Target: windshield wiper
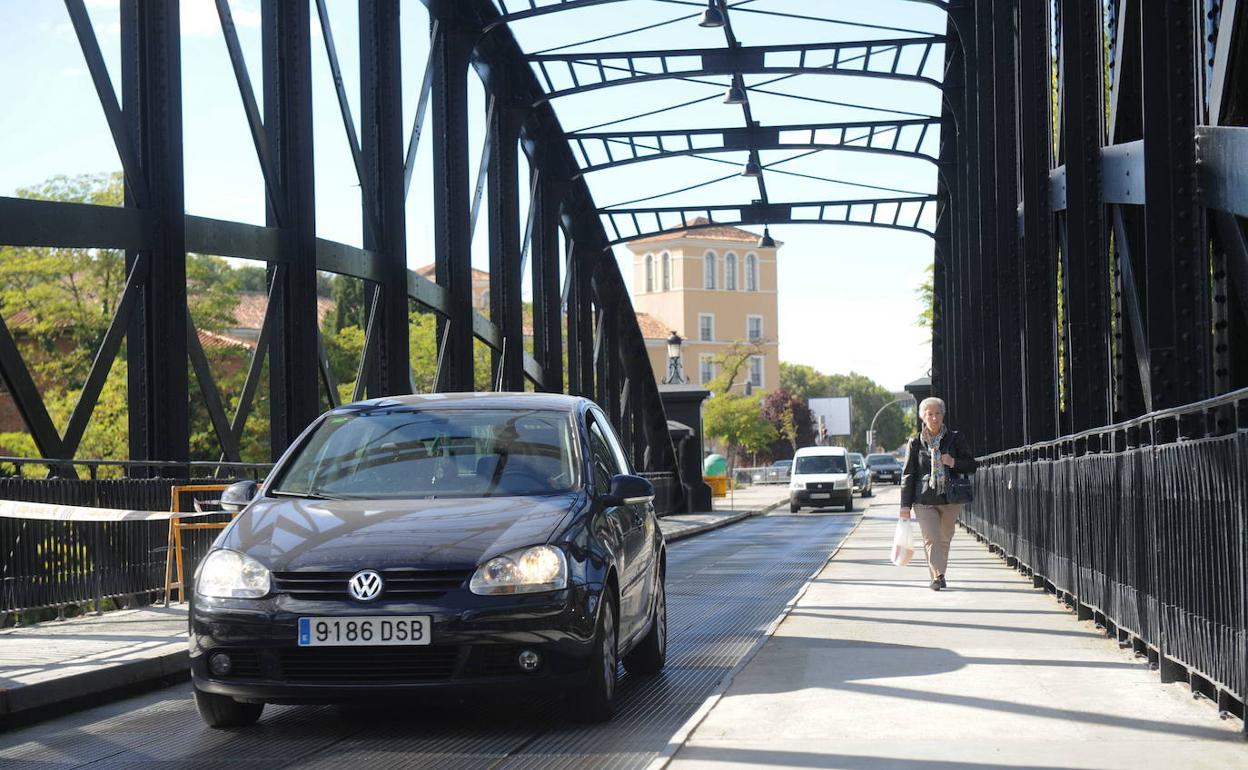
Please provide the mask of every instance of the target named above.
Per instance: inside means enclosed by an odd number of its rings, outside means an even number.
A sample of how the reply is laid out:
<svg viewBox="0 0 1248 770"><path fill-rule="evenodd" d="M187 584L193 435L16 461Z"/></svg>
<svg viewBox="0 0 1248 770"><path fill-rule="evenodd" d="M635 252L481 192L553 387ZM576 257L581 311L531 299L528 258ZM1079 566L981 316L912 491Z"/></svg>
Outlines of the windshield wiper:
<svg viewBox="0 0 1248 770"><path fill-rule="evenodd" d="M328 496L313 490L301 492L285 490L270 490L268 494L276 496L289 497L318 500L335 500L340 498Z"/></svg>

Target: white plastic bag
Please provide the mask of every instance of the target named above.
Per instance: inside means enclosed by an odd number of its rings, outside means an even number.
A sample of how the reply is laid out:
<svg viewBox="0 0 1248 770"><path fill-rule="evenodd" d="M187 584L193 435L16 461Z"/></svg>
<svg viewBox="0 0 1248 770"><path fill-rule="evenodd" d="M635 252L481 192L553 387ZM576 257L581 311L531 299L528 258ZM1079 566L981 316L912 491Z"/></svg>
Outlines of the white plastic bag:
<svg viewBox="0 0 1248 770"><path fill-rule="evenodd" d="M894 534L891 556L892 563L897 566L906 566L914 556L914 548L912 538L912 519L898 519Z"/></svg>

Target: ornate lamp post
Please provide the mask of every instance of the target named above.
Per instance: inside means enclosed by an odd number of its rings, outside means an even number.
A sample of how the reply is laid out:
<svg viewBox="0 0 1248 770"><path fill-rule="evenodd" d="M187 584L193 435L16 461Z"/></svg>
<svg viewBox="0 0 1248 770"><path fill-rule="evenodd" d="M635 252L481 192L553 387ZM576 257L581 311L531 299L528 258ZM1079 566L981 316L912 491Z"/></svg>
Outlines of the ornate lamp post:
<svg viewBox="0 0 1248 770"><path fill-rule="evenodd" d="M681 348L684 340L673 330L667 340L668 372L662 384L685 384L689 381L684 377L681 362Z"/></svg>

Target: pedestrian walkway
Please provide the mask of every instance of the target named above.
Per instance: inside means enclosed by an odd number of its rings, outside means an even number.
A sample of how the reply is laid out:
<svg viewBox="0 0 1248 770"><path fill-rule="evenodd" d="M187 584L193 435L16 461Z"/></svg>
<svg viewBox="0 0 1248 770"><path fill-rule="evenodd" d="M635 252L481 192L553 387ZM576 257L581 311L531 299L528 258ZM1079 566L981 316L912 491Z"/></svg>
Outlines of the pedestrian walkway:
<svg viewBox="0 0 1248 770"><path fill-rule="evenodd" d="M135 690L187 676L186 627L186 604L176 604L170 607L147 607L47 622L27 627L0 630L0 728L8 721L28 720L60 708L124 695ZM720 507L718 498L715 511L664 517L659 524L667 539L674 541L701 534L771 510L787 501L787 487L758 487L754 491L737 495L735 508Z"/></svg>
<svg viewBox="0 0 1248 770"><path fill-rule="evenodd" d="M1194 700L1185 685L1160 685L1158 674L1023 578L961 530L954 539L946 591L931 592L921 553L909 567L897 568L887 561L897 507L897 488L882 488L861 523L761 649L743 668L674 754L672 768L775 767L938 770L946 768L1248 768L1248 750L1237 719L1222 721L1212 703Z"/></svg>

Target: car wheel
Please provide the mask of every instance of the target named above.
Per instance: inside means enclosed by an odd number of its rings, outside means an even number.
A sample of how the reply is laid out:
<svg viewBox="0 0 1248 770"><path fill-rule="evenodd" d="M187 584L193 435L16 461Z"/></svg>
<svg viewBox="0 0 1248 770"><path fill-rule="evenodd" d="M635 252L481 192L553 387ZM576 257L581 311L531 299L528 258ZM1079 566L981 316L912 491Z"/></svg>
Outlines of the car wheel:
<svg viewBox="0 0 1248 770"><path fill-rule="evenodd" d="M863 492L862 496L865 498L869 498L873 497L873 491L870 487Z"/></svg>
<svg viewBox="0 0 1248 770"><path fill-rule="evenodd" d="M791 513L796 513L801 510L801 506L794 502L790 502L789 508Z"/></svg>
<svg viewBox="0 0 1248 770"><path fill-rule="evenodd" d="M583 686L574 692L569 700L570 714L576 720L586 722L602 722L611 718L615 711L618 674L618 639L615 600L605 592L600 603L599 615L587 678Z"/></svg>
<svg viewBox="0 0 1248 770"><path fill-rule="evenodd" d="M240 702L231 697L202 691L194 687L194 699L197 710L205 723L211 728L223 728L247 726L254 724L260 718L265 704Z"/></svg>
<svg viewBox="0 0 1248 770"><path fill-rule="evenodd" d="M650 630L637 646L623 658L624 667L630 674L659 674L665 666L666 658L667 626L665 588L661 575L656 588L657 594Z"/></svg>
<svg viewBox="0 0 1248 770"><path fill-rule="evenodd" d="M854 504L852 494L846 497L846 499L844 502L844 510L847 512L852 512L854 509Z"/></svg>

